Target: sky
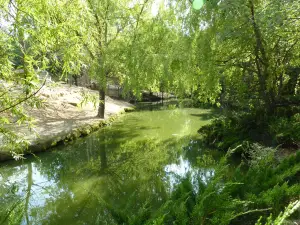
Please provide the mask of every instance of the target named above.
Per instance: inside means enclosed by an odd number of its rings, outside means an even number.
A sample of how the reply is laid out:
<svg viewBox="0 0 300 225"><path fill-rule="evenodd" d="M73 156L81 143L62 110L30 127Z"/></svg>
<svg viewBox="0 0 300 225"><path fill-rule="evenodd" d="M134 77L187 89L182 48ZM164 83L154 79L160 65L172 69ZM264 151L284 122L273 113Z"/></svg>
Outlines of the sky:
<svg viewBox="0 0 300 225"><path fill-rule="evenodd" d="M155 0L152 6L151 11L151 12L154 17L158 14L159 10L159 6L163 0Z"/></svg>

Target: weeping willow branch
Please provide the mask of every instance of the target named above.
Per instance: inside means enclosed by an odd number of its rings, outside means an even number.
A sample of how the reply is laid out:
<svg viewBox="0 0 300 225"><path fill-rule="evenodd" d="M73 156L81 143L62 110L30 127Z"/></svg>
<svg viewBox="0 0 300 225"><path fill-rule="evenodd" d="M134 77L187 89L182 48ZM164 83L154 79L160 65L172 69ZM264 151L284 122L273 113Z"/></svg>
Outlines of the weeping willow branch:
<svg viewBox="0 0 300 225"><path fill-rule="evenodd" d="M10 109L11 109L24 102L31 98L40 92L40 90L44 87L46 83L46 78L43 83L39 89L30 95L23 99L22 99L16 103L6 108L0 110L0 114L1 113Z"/></svg>

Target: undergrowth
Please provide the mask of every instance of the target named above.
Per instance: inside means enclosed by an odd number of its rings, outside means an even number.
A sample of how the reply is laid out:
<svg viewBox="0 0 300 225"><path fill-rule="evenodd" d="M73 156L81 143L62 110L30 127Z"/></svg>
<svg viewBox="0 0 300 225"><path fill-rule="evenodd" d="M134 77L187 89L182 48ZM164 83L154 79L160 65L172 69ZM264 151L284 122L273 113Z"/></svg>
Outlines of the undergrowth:
<svg viewBox="0 0 300 225"><path fill-rule="evenodd" d="M211 147L226 151L231 147L237 146L245 142L257 142L267 146L271 146L273 147L280 146L284 148L294 148L296 149L300 147L300 113L297 113L289 117L276 117L264 118L258 113L254 114L248 113L233 113L232 115L220 117L212 121L211 124L201 127L198 132L202 135L204 142Z"/></svg>
<svg viewBox="0 0 300 225"><path fill-rule="evenodd" d="M131 224L176 224L185 225L192 224L211 225L246 224L269 225L273 224L278 225L283 223L292 213L292 218L299 216L294 213L300 205L299 201L300 185L299 181L300 171L300 151L297 154L291 155L280 162L275 156L275 152L265 148L260 145L256 144L249 147L248 152L248 156L234 170L229 164L229 159L234 150L229 151L219 162L215 161L206 155L197 159L199 168L214 168L214 176L207 178L200 172L196 175L190 174L186 177L182 179L170 196L158 209L151 209L151 214L148 207L144 207L145 214L141 211L135 215L130 215L125 212L119 212L125 215L129 215L127 221L131 221Z"/></svg>

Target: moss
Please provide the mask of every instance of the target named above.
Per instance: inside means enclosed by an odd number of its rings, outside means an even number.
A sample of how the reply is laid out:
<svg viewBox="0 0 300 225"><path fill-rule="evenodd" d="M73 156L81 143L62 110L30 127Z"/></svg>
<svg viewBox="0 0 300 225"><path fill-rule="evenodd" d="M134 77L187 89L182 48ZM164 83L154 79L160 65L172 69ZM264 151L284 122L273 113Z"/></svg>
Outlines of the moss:
<svg viewBox="0 0 300 225"><path fill-rule="evenodd" d="M49 136L47 140L38 139L35 143L32 143L29 147L24 153L25 154L30 154L32 153L46 151L46 150L55 146L63 144L66 145L79 138L80 137L86 136L104 127L112 124L112 122L116 120L122 113L122 112L108 118L105 120L98 120L100 121L93 124L89 124L83 127L81 127L74 129L67 134L63 135L58 135L55 137L50 137ZM0 162L3 161L7 160L12 159L12 157L8 150L5 150L0 152ZM6 152L8 154L6 154L2 152Z"/></svg>
<svg viewBox="0 0 300 225"><path fill-rule="evenodd" d="M129 108L124 108L124 112L131 112L135 111L135 108L133 107L127 107Z"/></svg>
<svg viewBox="0 0 300 225"><path fill-rule="evenodd" d="M103 128L101 127L105 126L105 121L100 121L98 125L98 128Z"/></svg>
<svg viewBox="0 0 300 225"><path fill-rule="evenodd" d="M72 134L70 132L66 137L65 139L67 140L71 140L72 138Z"/></svg>
<svg viewBox="0 0 300 225"><path fill-rule="evenodd" d="M102 120L96 123L89 125L84 126L86 127L81 127L72 131L73 132L69 134L63 139L63 143L66 144L80 137L83 137L88 135L102 128L111 124L119 117L121 113L118 114L113 116L112 116L105 120Z"/></svg>
<svg viewBox="0 0 300 225"><path fill-rule="evenodd" d="M74 138L79 138L81 135L81 133L79 129L77 129L73 132Z"/></svg>
<svg viewBox="0 0 300 225"><path fill-rule="evenodd" d="M52 147L57 145L57 141L55 140L53 141L52 141L51 145Z"/></svg>
<svg viewBox="0 0 300 225"><path fill-rule="evenodd" d="M92 125L91 126L91 130L94 131L95 131L100 128L98 124L96 123Z"/></svg>
<svg viewBox="0 0 300 225"><path fill-rule="evenodd" d="M88 128L86 129L85 129L83 134L85 135L89 135L91 132L89 128Z"/></svg>

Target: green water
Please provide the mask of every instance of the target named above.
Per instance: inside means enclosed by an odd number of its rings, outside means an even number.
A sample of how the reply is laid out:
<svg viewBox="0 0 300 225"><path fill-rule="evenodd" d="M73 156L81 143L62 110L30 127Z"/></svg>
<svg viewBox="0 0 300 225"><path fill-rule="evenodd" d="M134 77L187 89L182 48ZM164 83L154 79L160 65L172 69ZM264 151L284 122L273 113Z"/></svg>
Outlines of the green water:
<svg viewBox="0 0 300 225"><path fill-rule="evenodd" d="M188 174L201 176L205 181L215 174L213 168L207 169L197 168L197 156L204 154L213 154L203 150L197 134L198 129L209 122L213 115L210 110L196 109L176 109L170 110L144 111L129 113L121 117L110 126L68 145L55 148L50 152L42 153L35 157L29 157L22 162L8 162L0 165L0 224L123 224L127 217L132 222L143 208L148 208L150 215L165 202L176 185L184 177Z"/></svg>

